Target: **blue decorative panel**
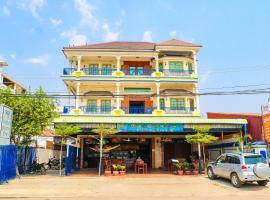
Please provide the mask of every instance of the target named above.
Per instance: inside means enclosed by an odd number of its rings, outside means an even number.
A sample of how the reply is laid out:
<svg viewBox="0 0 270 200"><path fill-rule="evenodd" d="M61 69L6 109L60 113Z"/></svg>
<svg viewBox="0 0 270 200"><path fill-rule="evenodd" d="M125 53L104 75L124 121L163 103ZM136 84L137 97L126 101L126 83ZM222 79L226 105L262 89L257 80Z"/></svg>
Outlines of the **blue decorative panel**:
<svg viewBox="0 0 270 200"><path fill-rule="evenodd" d="M132 124L117 124L117 129L121 132L182 132L184 131L183 124L168 124L156 123L150 124L138 123L134 123Z"/></svg>

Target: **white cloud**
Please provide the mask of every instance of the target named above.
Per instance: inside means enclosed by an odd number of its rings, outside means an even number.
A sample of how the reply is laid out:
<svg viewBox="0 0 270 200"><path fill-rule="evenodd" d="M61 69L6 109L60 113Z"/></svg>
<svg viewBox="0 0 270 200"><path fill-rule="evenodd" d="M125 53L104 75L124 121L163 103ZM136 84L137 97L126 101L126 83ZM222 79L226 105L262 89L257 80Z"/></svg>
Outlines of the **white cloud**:
<svg viewBox="0 0 270 200"><path fill-rule="evenodd" d="M173 30L169 32L169 34L171 37L175 37L177 33L177 31L175 30Z"/></svg>
<svg viewBox="0 0 270 200"><path fill-rule="evenodd" d="M152 32L150 31L145 31L143 35L142 41L150 42L154 41L152 39Z"/></svg>
<svg viewBox="0 0 270 200"><path fill-rule="evenodd" d="M51 17L50 16L49 20L52 25L57 26L61 24L62 24L62 20L60 19L58 19Z"/></svg>
<svg viewBox="0 0 270 200"><path fill-rule="evenodd" d="M114 32L110 30L109 24L105 23L102 27L103 31L104 31L103 38L105 42L116 41L118 40L119 36L120 33L118 32Z"/></svg>
<svg viewBox="0 0 270 200"><path fill-rule="evenodd" d="M25 63L30 64L36 64L45 65L47 64L49 60L49 55L47 54L45 54L43 55L29 58L25 60Z"/></svg>
<svg viewBox="0 0 270 200"><path fill-rule="evenodd" d="M98 19L94 16L93 12L94 8L87 0L74 0L75 6L75 7L79 12L81 17L80 24L83 26L87 26L91 28L93 30L97 30L98 28L98 23L99 25Z"/></svg>
<svg viewBox="0 0 270 200"><path fill-rule="evenodd" d="M19 3L20 6L24 9L31 12L32 15L36 18L40 18L38 11L42 9L47 3L47 0L21 0Z"/></svg>
<svg viewBox="0 0 270 200"><path fill-rule="evenodd" d="M7 16L10 16L11 14L11 13L8 7L6 6L4 6L3 9L3 14Z"/></svg>
<svg viewBox="0 0 270 200"><path fill-rule="evenodd" d="M17 56L16 58L16 54L10 54L10 57L14 60L16 60Z"/></svg>
<svg viewBox="0 0 270 200"><path fill-rule="evenodd" d="M87 40L87 37L85 35L81 34L78 33L76 29L72 29L74 30L66 31L65 31L61 33L61 37L68 39L70 44L73 45L79 45L86 44Z"/></svg>

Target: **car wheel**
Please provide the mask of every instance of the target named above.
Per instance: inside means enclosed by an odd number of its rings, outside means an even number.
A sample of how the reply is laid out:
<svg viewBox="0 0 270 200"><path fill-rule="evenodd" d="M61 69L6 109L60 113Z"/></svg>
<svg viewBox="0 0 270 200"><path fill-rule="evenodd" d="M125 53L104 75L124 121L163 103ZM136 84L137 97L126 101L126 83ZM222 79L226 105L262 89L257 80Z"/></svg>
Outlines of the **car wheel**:
<svg viewBox="0 0 270 200"><path fill-rule="evenodd" d="M268 181L266 180L262 180L264 181L257 181L258 185L262 186L266 186L268 183Z"/></svg>
<svg viewBox="0 0 270 200"><path fill-rule="evenodd" d="M216 176L215 176L212 168L210 167L208 167L207 172L208 178L212 180L216 178Z"/></svg>
<svg viewBox="0 0 270 200"><path fill-rule="evenodd" d="M234 187L239 188L244 184L240 181L240 180L237 174L235 173L234 172L231 176L231 182Z"/></svg>

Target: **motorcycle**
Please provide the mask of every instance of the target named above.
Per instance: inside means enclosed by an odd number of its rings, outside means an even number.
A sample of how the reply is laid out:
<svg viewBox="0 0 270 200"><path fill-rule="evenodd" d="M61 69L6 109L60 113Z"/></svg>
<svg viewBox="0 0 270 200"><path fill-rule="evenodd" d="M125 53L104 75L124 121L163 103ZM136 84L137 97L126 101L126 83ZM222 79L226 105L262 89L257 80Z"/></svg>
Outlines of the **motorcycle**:
<svg viewBox="0 0 270 200"><path fill-rule="evenodd" d="M55 157L51 158L50 158L47 164L48 168L48 169L55 170L59 170L60 168L60 160ZM66 167L65 166L65 158L63 158L62 161L62 168Z"/></svg>
<svg viewBox="0 0 270 200"><path fill-rule="evenodd" d="M46 170L45 163L37 163L37 162L35 159L29 168L29 173L32 174L39 174L44 175L46 174Z"/></svg>

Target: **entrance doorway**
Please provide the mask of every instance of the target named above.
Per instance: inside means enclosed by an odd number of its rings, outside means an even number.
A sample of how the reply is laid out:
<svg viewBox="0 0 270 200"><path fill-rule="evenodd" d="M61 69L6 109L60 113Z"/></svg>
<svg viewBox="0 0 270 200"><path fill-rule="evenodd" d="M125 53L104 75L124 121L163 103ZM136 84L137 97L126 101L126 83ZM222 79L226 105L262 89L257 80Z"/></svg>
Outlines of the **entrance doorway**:
<svg viewBox="0 0 270 200"><path fill-rule="evenodd" d="M144 109L145 105L143 104L146 102L142 101L130 101L129 104L129 113L132 114L144 114Z"/></svg>
<svg viewBox="0 0 270 200"><path fill-rule="evenodd" d="M168 162L169 160L174 158L175 159L187 159L191 154L191 145L188 143L183 139L176 139L169 143L164 143L164 164L166 168L168 166Z"/></svg>

